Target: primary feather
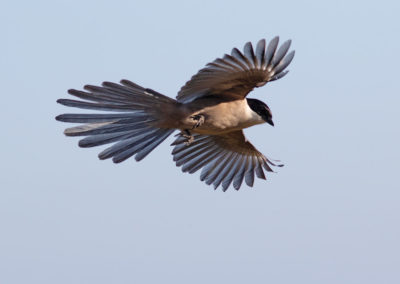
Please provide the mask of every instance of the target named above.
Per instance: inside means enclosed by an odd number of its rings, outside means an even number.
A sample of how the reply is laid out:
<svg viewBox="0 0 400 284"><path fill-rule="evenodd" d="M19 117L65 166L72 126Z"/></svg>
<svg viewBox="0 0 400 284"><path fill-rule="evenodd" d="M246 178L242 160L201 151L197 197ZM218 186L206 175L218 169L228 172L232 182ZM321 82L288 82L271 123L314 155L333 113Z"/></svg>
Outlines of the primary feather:
<svg viewBox="0 0 400 284"><path fill-rule="evenodd" d="M287 73L282 73L290 63L294 56L294 51L287 54L291 44L290 40L284 42L278 50L279 37L275 37L268 45L265 51L265 40L260 40L257 45L255 54L252 44L249 42L244 45L244 54L236 48L233 49L230 55L225 54L223 58L218 58L202 69L196 74L182 87L177 96L177 100L183 103L187 103L204 96L216 95L221 96L221 95L239 99L243 98L256 87L262 86L269 82L284 76Z"/></svg>

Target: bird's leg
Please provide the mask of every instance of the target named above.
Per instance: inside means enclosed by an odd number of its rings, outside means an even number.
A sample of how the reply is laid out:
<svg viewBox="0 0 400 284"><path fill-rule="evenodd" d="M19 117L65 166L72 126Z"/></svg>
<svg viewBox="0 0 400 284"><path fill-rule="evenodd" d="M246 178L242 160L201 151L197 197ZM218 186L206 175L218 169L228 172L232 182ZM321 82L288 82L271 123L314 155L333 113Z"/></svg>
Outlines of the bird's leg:
<svg viewBox="0 0 400 284"><path fill-rule="evenodd" d="M201 126L204 123L205 119L204 115L198 114L199 115L194 115L190 117L192 119L197 123L191 128L194 129Z"/></svg>
<svg viewBox="0 0 400 284"><path fill-rule="evenodd" d="M179 135L187 139L183 143L187 146L194 142L194 138L189 129L185 129L180 131L182 132L180 133L175 136ZM190 117L195 123L191 129L194 129L201 126L204 122L204 119L205 121L204 115L194 115ZM174 145L173 143L172 145Z"/></svg>
<svg viewBox="0 0 400 284"><path fill-rule="evenodd" d="M205 118L204 119L204 115L198 114L199 115L194 115L189 117L197 123L191 128L194 129L201 126L204 122ZM185 144L188 146L194 141L194 137L193 136L188 129L185 129L183 133L182 132L182 136L186 138Z"/></svg>

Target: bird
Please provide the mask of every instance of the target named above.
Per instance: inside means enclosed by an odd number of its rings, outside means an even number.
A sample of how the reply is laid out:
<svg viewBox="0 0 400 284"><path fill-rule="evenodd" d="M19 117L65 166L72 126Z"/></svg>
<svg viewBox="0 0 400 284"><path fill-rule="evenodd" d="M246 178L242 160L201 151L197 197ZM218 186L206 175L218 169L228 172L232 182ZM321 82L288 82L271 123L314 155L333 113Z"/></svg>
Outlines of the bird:
<svg viewBox="0 0 400 284"><path fill-rule="evenodd" d="M172 157L177 167L182 167L182 171L192 174L201 169L200 180L216 189L221 185L223 191L227 190L231 184L238 191L244 182L252 188L256 176L261 179L266 179L264 171L273 172L272 167L282 167L279 161L269 159L256 149L245 137L243 129L260 124L267 123L273 126L272 113L267 104L257 99L246 97L254 89L281 78L288 73L287 67L294 57L295 51L289 51L292 40L288 40L279 45L279 37L276 36L267 43L265 39L259 40L254 49L251 41L245 44L242 52L234 47L231 52L209 63L190 79L179 91L175 99L125 79L119 83L103 82L101 86L85 85L82 90L70 89L68 93L78 99L57 99L58 103L65 106L89 110L102 111L101 113L69 113L58 115L55 120L70 123L79 123L80 125L65 129L64 134L68 136L85 136L79 142L79 146L84 148L112 144L97 155L101 160L110 159L115 163L120 163L133 156L139 162L175 131L179 131L173 143Z"/></svg>

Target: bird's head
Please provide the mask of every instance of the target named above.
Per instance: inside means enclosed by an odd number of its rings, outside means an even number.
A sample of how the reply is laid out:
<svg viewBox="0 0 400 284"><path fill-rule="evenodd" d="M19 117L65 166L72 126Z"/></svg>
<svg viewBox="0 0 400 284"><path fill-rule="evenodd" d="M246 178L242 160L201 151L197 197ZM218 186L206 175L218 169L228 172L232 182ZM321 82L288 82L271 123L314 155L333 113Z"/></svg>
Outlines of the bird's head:
<svg viewBox="0 0 400 284"><path fill-rule="evenodd" d="M273 120L272 119L272 114L270 108L265 103L261 101L256 99L252 99L248 98L247 101L248 104L251 109L261 117L264 121L273 126L274 126Z"/></svg>

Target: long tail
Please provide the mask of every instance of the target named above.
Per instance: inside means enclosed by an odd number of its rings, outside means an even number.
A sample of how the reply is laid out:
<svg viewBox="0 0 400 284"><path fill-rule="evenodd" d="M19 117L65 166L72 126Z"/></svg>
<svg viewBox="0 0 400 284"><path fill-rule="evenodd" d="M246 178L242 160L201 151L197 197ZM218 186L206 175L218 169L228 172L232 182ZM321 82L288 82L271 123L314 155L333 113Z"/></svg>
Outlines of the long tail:
<svg viewBox="0 0 400 284"><path fill-rule="evenodd" d="M163 110L176 104L175 100L165 96L150 89L146 89L134 83L127 80L123 80L118 84L109 82L105 82L100 86L85 85L84 88L87 92L71 89L68 93L83 100L60 99L56 102L66 106L92 110L110 111L115 113L63 114L55 118L59 121L84 124L71 128L67 128L64 132L66 136L87 136L78 142L80 147L92 147L112 143L114 144L100 153L98 158L103 159L112 158L113 162L118 163L123 161L134 155L136 160L139 161L145 157L171 134L174 132L174 129L156 127L162 119Z"/></svg>

